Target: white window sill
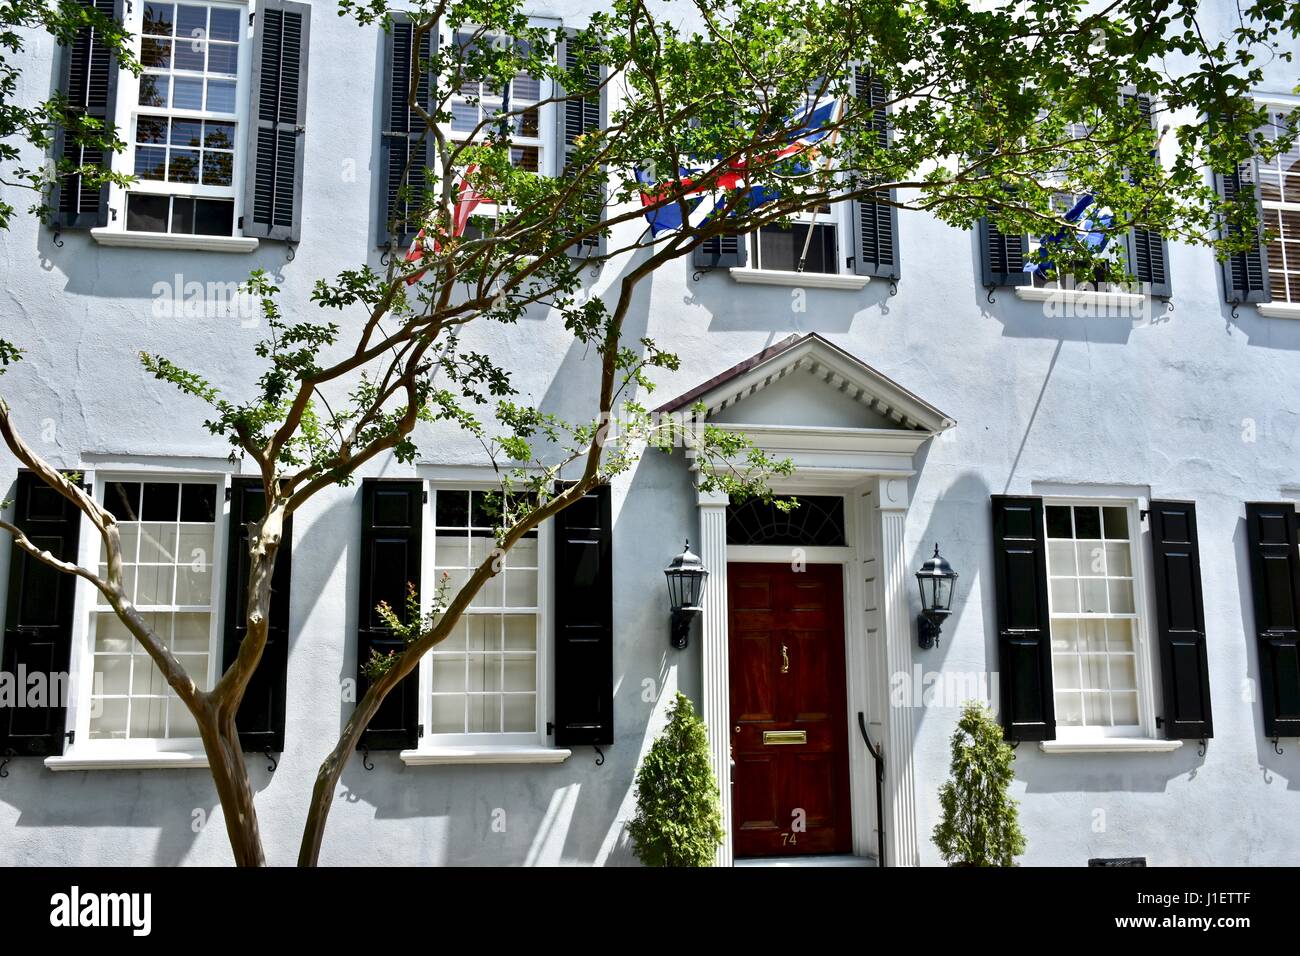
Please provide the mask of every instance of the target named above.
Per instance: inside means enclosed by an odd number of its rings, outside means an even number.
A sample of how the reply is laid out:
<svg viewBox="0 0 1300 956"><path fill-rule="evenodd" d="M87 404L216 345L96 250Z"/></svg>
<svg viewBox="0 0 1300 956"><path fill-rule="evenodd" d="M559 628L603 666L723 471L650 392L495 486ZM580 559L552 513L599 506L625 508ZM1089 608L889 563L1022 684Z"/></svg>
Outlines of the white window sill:
<svg viewBox="0 0 1300 956"><path fill-rule="evenodd" d="M78 754L74 753L44 758L44 766L53 771L123 770L172 769L206 769L209 765L204 753L171 752L106 754Z"/></svg>
<svg viewBox="0 0 1300 956"><path fill-rule="evenodd" d="M734 281L744 284L752 284L849 290L860 290L870 282L870 277L851 274L834 274L757 269L742 267L732 267L728 269Z"/></svg>
<svg viewBox="0 0 1300 956"><path fill-rule="evenodd" d="M437 746L401 751L400 758L407 766L420 766L466 764L557 764L566 760L571 754L571 750L538 746L484 745L480 746Z"/></svg>
<svg viewBox="0 0 1300 956"><path fill-rule="evenodd" d="M1112 307L1123 310L1128 310L1142 307L1148 297L1137 293L1106 291L1062 289L1046 287L1016 286L1015 295L1022 300L1058 304L1084 305Z"/></svg>
<svg viewBox="0 0 1300 956"><path fill-rule="evenodd" d="M1090 740L1063 741L1059 740L1039 742L1039 749L1046 754L1124 753L1158 753L1171 752L1182 747L1185 741L1144 738L1113 737Z"/></svg>
<svg viewBox="0 0 1300 956"><path fill-rule="evenodd" d="M235 253L251 253L259 247L258 238L226 236L188 235L131 231L101 227L90 229L92 236L98 243L110 246L176 250L190 250Z"/></svg>
<svg viewBox="0 0 1300 956"><path fill-rule="evenodd" d="M1256 307L1260 315L1273 318L1300 319L1300 303L1258 303Z"/></svg>

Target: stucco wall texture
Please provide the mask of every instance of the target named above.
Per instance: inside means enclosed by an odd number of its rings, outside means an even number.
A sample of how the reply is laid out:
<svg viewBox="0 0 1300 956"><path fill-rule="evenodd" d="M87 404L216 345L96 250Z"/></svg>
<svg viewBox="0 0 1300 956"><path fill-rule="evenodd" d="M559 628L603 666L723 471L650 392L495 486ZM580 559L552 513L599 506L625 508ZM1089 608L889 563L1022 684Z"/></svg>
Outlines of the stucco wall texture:
<svg viewBox="0 0 1300 956"><path fill-rule="evenodd" d="M1045 755L1030 743L1018 748L1015 791L1028 840L1027 865L1081 865L1092 856L1146 856L1151 864L1289 864L1300 859L1300 777L1300 746L1290 740L1275 754L1250 689L1258 680L1242 502L1290 497L1300 485L1300 324L1224 305L1217 264L1206 250L1171 243L1173 305L1142 319L1059 317L1004 290L987 302L974 236L918 214L902 213L898 294L877 280L858 292L808 289L803 312L789 289L739 285L723 271L694 279L688 262L669 265L642 286L625 336L649 336L681 357L680 371L658 373L657 400L681 393L791 333L817 332L954 417L959 424L918 453L906 536L909 573L937 542L962 577L939 648L912 654L925 671L996 670L989 495L1104 485L1197 502L1215 735L1203 757L1194 742L1168 754ZM0 329L29 352L0 382L22 430L60 466L87 468L112 460L226 459L229 449L203 429L204 409L143 372L136 353L161 353L200 371L233 396L246 394L257 367L251 348L266 330L240 318L158 317L155 283L236 282L262 267L283 287L283 302L304 311L314 279L380 256L373 244L382 39L316 1L312 26L303 240L291 263L277 242L246 255L104 247L82 233L53 234L23 216L0 242ZM682 653L670 649L662 567L697 530L696 498L683 457L653 454L615 483L615 740L601 767L588 747L555 766L407 767L393 753L375 754L371 773L355 758L344 772L321 856L324 864L622 864L635 862L621 828L633 811L632 778L677 688L700 699L700 641ZM0 783L0 859L11 864L225 865L232 859L206 770L52 772L23 757ZM274 774L257 755L248 757L269 863L293 864L314 773L348 716L338 683L356 672L352 635L357 612L359 486L322 493L295 516L287 745ZM515 326L481 325L464 338L512 369L521 395L572 419L592 408L595 359L541 312ZM911 708L922 863L940 862L930 841L956 707ZM477 441L431 428L421 438L422 464L483 464ZM34 42L19 94L36 99L53 84L54 48L46 37ZM1292 64L1268 64L1266 92L1287 92L1296 82ZM539 10L575 22L595 4L557 3ZM613 288L625 264L615 262L592 281L596 292ZM417 472L387 460L366 473L409 477ZM0 454L0 492L13 487L15 462ZM0 545L0 581L7 580L9 544ZM340 316L345 331L360 321L355 310ZM491 825L504 809L504 833Z"/></svg>

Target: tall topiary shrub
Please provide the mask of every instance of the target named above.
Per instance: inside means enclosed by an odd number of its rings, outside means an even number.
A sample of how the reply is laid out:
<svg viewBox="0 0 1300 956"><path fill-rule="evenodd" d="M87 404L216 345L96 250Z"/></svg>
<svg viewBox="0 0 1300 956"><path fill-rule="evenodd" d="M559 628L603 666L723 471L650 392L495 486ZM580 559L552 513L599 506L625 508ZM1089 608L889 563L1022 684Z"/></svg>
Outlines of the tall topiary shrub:
<svg viewBox="0 0 1300 956"><path fill-rule="evenodd" d="M637 857L647 866L710 866L724 837L719 808L719 791L711 768L705 725L695 712L690 700L678 691L669 713L669 722L664 732L653 744L638 773L636 782L637 812L628 827Z"/></svg>
<svg viewBox="0 0 1300 956"><path fill-rule="evenodd" d="M965 705L952 740L951 779L940 789L941 819L934 829L932 839L946 861L954 865L981 866L1013 866L1015 857L1025 852L1025 840L1018 821L1017 802L1010 797L1009 788L1014 777L1012 748L1004 741L1001 727L990 711L980 703L971 700Z"/></svg>

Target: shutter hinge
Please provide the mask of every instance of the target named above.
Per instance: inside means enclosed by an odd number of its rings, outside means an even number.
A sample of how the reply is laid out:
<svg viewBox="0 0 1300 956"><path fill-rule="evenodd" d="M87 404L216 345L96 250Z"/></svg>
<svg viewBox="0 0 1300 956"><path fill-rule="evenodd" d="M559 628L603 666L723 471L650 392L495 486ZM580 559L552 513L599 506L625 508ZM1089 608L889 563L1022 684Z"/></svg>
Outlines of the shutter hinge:
<svg viewBox="0 0 1300 956"><path fill-rule="evenodd" d="M224 500L229 503L232 499L232 486L226 485L224 492Z"/></svg>
<svg viewBox="0 0 1300 956"><path fill-rule="evenodd" d="M70 730L65 733L66 740L69 744L73 744L75 741L75 730Z"/></svg>
<svg viewBox="0 0 1300 956"><path fill-rule="evenodd" d="M1139 521L1145 521L1150 513L1150 509L1139 509Z"/></svg>
<svg viewBox="0 0 1300 956"><path fill-rule="evenodd" d="M422 503L427 504L429 500L427 487L422 489Z"/></svg>
<svg viewBox="0 0 1300 956"><path fill-rule="evenodd" d="M553 722L548 721L546 724L546 736L550 737L554 735L555 726Z"/></svg>
<svg viewBox="0 0 1300 956"><path fill-rule="evenodd" d="M248 22L251 26L254 22L256 11L250 11L248 18Z"/></svg>
<svg viewBox="0 0 1300 956"><path fill-rule="evenodd" d="M424 725L420 722L417 726L417 738L423 738L424 734Z"/></svg>
<svg viewBox="0 0 1300 956"><path fill-rule="evenodd" d="M244 228L244 223L245 217L241 215L238 220L238 228L242 231Z"/></svg>
<svg viewBox="0 0 1300 956"><path fill-rule="evenodd" d="M1161 716L1156 716L1155 723L1157 728L1162 728L1164 724L1164 718Z"/></svg>

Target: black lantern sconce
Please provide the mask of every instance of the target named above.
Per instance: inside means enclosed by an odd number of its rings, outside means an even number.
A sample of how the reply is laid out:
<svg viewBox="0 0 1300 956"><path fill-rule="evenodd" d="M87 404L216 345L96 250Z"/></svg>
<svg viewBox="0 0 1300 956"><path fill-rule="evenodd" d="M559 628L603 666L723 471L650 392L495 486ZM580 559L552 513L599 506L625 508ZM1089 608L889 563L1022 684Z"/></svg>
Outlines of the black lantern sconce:
<svg viewBox="0 0 1300 956"><path fill-rule="evenodd" d="M916 574L922 601L922 611L918 618L918 628L919 644L922 649L928 649L937 645L942 623L951 612L951 606L958 574L940 554L936 543L933 557L925 561Z"/></svg>
<svg viewBox="0 0 1300 956"><path fill-rule="evenodd" d="M665 570L669 591L671 610L671 645L678 650L686 648L693 620L702 612L701 598L708 571L704 569L701 559L689 551L689 541L687 540L685 550L673 559Z"/></svg>

